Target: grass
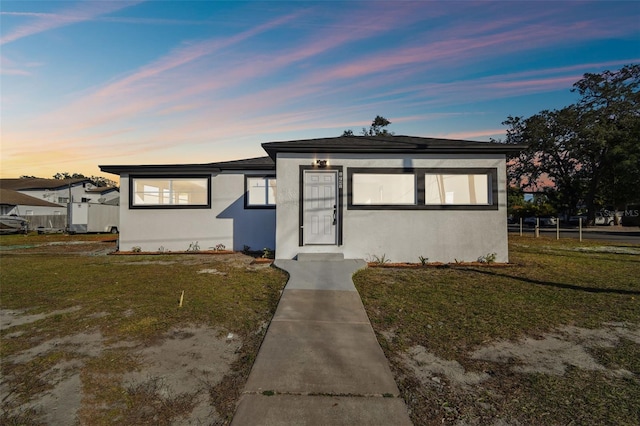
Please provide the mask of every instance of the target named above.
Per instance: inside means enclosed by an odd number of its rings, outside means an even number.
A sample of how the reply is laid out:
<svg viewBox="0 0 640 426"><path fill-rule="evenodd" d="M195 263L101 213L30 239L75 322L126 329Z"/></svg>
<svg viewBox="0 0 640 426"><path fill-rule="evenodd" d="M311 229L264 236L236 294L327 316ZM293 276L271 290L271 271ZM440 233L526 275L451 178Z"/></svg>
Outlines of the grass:
<svg viewBox="0 0 640 426"><path fill-rule="evenodd" d="M500 364L472 359L471 352L492 342L540 336L568 325L594 329L612 322L640 325L640 246L511 237L510 254L512 265L507 267L373 268L356 273L354 280L382 346L392 365L400 389L416 425L451 423L492 424L499 420L519 424L640 424L640 345L635 341L621 338L617 346L589 348L589 352L604 368L629 370L634 375L622 377L571 367L561 376L513 371L514 362ZM28 406L17 414L6 404L19 404L52 387L51 370L58 364L82 361L80 376L84 395L78 417L82 424L171 424L192 410L195 402L184 395L163 395L158 377L130 387L120 379L126 373L143 367L129 344L153 345L171 328L189 324L203 324L238 334L244 342L230 373L208 391L209 399L223 420L228 423L263 336L262 325L271 319L286 277L274 268L251 269L236 256L184 255L86 256L114 243L111 235L56 235L0 236L1 310L26 310L28 315L49 314L45 319L1 330L2 377L18 378L8 383L14 394L2 405L1 424L36 424L39 414ZM440 358L458 361L468 371L490 373L490 378L480 384L462 388L449 383L426 383L416 378L401 356L418 344ZM97 329L110 347L94 357L58 347L24 362L5 362L52 339L72 336ZM182 309L177 306L183 290L185 295ZM198 273L206 268L217 273ZM55 245L67 242L80 243L73 245Z"/></svg>
<svg viewBox="0 0 640 426"><path fill-rule="evenodd" d="M353 278L374 327L396 374L403 396L408 403L415 424L436 424L459 421L492 422L496 417L522 423L567 424L638 424L640 409L640 344L623 340L614 348L592 349L591 353L600 363L611 368L624 368L634 373L632 378L609 377L602 372L573 369L559 377L542 374L516 374L510 367L471 359L470 352L497 340L516 340L525 336L537 337L567 325L594 329L608 322L620 322L640 326L640 246L614 246L601 243L512 237L510 244L511 267L470 267L394 269L372 268L357 273ZM472 390L462 391L454 386L435 387L426 385L415 378L402 361L401 355L418 344L440 358L457 361L469 371L491 371L492 378Z"/></svg>
<svg viewBox="0 0 640 426"><path fill-rule="evenodd" d="M94 357L53 349L44 356L22 363L2 362L2 376L15 378L8 385L13 390L12 401L16 404L24 403L50 385L47 379L53 365L63 360L83 360L81 379L85 394L79 418L87 423L104 424L115 422L145 424L144 415L162 419L160 423L169 422L192 408L192 403L178 395L166 400L159 400L155 390L158 384L152 381L136 388L127 388L117 379L121 374L141 367L127 343L149 345L161 339L168 330L185 325L200 324L239 336L243 344L232 370L217 388L210 391L218 412L226 421L232 416L235 401L246 379L263 336L263 326L272 316L287 277L275 268L248 268L248 259L240 255L216 255L90 256L78 254L78 247L96 249L114 236L13 235L0 237L0 243L4 249L0 258L2 297L0 303L1 310L26 311L27 315L48 314L46 318L28 324L18 325L1 331L0 357L4 360L34 348L44 342L98 330L111 348ZM32 411L24 410L26 418L10 418L7 409L0 418L2 424L31 423ZM61 241L87 244L58 245L53 252L42 253L39 244L56 243ZM146 400L153 409L140 412L139 408ZM30 246L19 250L8 250L9 246ZM177 307L183 290L184 297L183 307ZM198 273L203 270L215 270L217 273Z"/></svg>

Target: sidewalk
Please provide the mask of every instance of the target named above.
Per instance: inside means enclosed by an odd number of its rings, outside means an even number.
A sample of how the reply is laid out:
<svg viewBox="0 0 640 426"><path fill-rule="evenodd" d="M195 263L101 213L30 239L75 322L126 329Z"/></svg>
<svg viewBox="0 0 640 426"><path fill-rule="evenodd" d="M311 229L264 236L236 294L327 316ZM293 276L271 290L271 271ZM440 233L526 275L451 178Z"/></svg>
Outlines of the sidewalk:
<svg viewBox="0 0 640 426"><path fill-rule="evenodd" d="M406 407L402 400L387 361L378 343L359 296L351 279L352 274L367 265L361 260L343 260L333 255L306 255L297 260L277 260L274 265L289 272L290 277L252 369L231 425L411 425Z"/></svg>

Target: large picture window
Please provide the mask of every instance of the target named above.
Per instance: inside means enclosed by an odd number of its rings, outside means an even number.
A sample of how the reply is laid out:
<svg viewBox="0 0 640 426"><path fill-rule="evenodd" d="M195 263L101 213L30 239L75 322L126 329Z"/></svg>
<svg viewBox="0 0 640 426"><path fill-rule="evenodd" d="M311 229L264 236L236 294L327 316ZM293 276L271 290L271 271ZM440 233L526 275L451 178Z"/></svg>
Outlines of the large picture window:
<svg viewBox="0 0 640 426"><path fill-rule="evenodd" d="M486 205L491 204L491 181L488 174L455 174L425 173L425 204L430 205Z"/></svg>
<svg viewBox="0 0 640 426"><path fill-rule="evenodd" d="M274 208L276 204L276 198L277 188L275 176L245 176L245 208Z"/></svg>
<svg viewBox="0 0 640 426"><path fill-rule="evenodd" d="M367 173L354 173L351 180L352 202L355 205L414 205L416 202L416 195L415 174L389 174Z"/></svg>
<svg viewBox="0 0 640 426"><path fill-rule="evenodd" d="M211 200L210 196L211 176L205 176L155 177L144 176L132 176L130 179L130 208L209 208Z"/></svg>
<svg viewBox="0 0 640 426"><path fill-rule="evenodd" d="M348 200L348 209L375 210L380 209L403 210L436 210L440 209L461 210L498 210L497 177L497 169L492 168L347 168Z"/></svg>

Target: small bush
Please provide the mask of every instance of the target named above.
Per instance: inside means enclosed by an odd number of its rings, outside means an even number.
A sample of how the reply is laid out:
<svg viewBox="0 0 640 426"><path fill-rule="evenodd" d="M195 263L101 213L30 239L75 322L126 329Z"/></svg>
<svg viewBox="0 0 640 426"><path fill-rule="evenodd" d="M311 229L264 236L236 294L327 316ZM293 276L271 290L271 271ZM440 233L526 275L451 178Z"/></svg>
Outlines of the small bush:
<svg viewBox="0 0 640 426"><path fill-rule="evenodd" d="M489 253L483 256L480 256L477 260L479 261L477 262L491 264L495 262L497 255L495 252L493 253Z"/></svg>
<svg viewBox="0 0 640 426"><path fill-rule="evenodd" d="M274 257L274 250L270 248L264 248L262 258L271 259L275 258Z"/></svg>
<svg viewBox="0 0 640 426"><path fill-rule="evenodd" d="M375 255L371 255L369 259L368 258L368 262L380 265L382 265L390 262L390 259L386 257L386 253L381 256Z"/></svg>

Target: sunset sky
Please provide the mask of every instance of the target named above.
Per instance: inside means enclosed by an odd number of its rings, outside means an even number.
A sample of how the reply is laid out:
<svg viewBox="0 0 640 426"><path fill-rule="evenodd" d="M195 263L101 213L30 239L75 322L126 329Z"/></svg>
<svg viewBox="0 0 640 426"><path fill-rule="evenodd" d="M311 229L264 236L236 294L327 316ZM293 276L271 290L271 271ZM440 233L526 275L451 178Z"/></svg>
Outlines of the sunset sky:
<svg viewBox="0 0 640 426"><path fill-rule="evenodd" d="M640 62L640 1L502 1L496 2L456 1L294 1L4 1L0 2L1 178L28 175L47 177L66 171L100 176L99 164L140 164L203 163L262 156L261 142L339 136L346 128L358 133L378 114L392 120L389 130L401 135L480 140L505 137L502 123L509 115L529 116L544 109L560 108L577 100L570 87L586 73L597 73Z"/></svg>

